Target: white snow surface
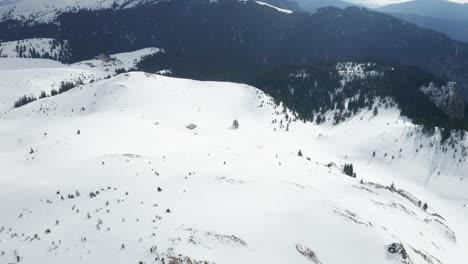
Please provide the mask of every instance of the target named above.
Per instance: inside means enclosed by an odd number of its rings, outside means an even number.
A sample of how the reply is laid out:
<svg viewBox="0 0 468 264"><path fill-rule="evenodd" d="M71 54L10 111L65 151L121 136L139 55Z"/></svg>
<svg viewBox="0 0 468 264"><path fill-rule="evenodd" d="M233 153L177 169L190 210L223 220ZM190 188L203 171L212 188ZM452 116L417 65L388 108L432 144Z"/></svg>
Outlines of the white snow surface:
<svg viewBox="0 0 468 264"><path fill-rule="evenodd" d="M52 89L58 90L62 81L77 83L79 79L85 84L92 81L96 81L115 75L115 71L122 68L126 70L133 68L144 56L163 51L156 48L147 48L141 50L113 55L110 57L116 59L109 62L105 62L98 60L90 60L68 65L56 61L41 59L26 59L0 58L0 98L0 113L4 111L12 108L14 101L24 95L31 95L38 97L43 90L49 95Z"/></svg>
<svg viewBox="0 0 468 264"><path fill-rule="evenodd" d="M141 4L157 2L157 0L19 0L8 5L0 6L0 21L7 19L12 19L33 21L40 22L49 22L54 20L60 13L74 11L82 9L86 9L95 10L113 8L129 8Z"/></svg>
<svg viewBox="0 0 468 264"><path fill-rule="evenodd" d="M443 151L438 132L432 137L422 136L419 128L401 116L398 109L380 109L376 117L369 111L363 111L340 125L291 122L288 132L278 126L279 120L287 121L284 113L292 114L256 88L242 84L186 80L138 72L123 74L107 79L96 78L106 75L105 66L96 61L61 66L48 60L9 59L0 61L0 79L8 78L9 86L1 82L0 150L0 263L48 263L164 263L196 263L288 263L359 264L436 263L463 264L468 257L467 160L460 155L468 143L466 139ZM39 90L77 76L97 79L57 96L41 99L16 109L11 109L14 99L40 85ZM391 243L402 243L410 259L387 252ZM356 179L343 175L342 166L351 162L358 174ZM131 61L135 54L115 55L122 61ZM235 117L241 125L237 130L230 127ZM429 205L426 212L418 204L418 200ZM193 123L198 127L190 131L185 127ZM15 71L4 64L14 65ZM299 149L304 157L297 155Z"/></svg>
<svg viewBox="0 0 468 264"><path fill-rule="evenodd" d="M33 39L27 39L15 41L3 42L0 43L0 57L15 58L23 57L24 58L31 58L31 51L35 50L40 57L57 58L63 54L64 58L68 58L70 55L69 48L66 41L62 44L54 39L46 38L37 38ZM20 48L24 49L23 53L20 52Z"/></svg>
<svg viewBox="0 0 468 264"><path fill-rule="evenodd" d="M259 1L255 1L257 4L269 7L274 9L280 12L288 14L294 13L291 10L283 9L267 3Z"/></svg>

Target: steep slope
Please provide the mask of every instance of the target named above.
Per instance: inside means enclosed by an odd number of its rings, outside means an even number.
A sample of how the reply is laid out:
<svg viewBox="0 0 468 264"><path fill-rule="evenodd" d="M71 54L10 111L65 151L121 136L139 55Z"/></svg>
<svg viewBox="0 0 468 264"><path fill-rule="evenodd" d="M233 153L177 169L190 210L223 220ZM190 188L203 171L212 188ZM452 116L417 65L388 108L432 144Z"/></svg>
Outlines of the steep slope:
<svg viewBox="0 0 468 264"><path fill-rule="evenodd" d="M439 263L462 264L467 257L468 233L465 227L468 216L466 138L449 145L439 145L439 132L427 137L394 107L380 107L378 116L366 110L336 127L329 122L318 125L299 121L291 111L274 104L271 98L255 88L242 84L195 81L134 72L83 85L56 96L45 98L6 112L0 118L0 168L0 208L2 215L0 226L0 261L28 263L195 263L310 263L339 264L351 261L365 264L386 263ZM357 174L357 179L343 174L344 163L352 163ZM37 74L33 79L38 82L49 77ZM230 126L236 117L240 126L237 130ZM186 127L189 123L197 125L192 131ZM19 79L22 74L9 72ZM452 155L463 158L460 163Z"/></svg>

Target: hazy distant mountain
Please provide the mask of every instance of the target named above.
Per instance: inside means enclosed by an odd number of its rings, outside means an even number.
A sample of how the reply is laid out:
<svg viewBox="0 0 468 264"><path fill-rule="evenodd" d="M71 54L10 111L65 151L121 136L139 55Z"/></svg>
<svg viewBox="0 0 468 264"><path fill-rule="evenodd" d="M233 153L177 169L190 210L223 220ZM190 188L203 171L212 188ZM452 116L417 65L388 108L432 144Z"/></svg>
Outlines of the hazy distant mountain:
<svg viewBox="0 0 468 264"><path fill-rule="evenodd" d="M450 37L457 40L468 42L468 21L464 21L443 19L435 18L424 16L412 14L394 13L388 13L396 17L419 26L437 31L446 34Z"/></svg>
<svg viewBox="0 0 468 264"><path fill-rule="evenodd" d="M352 6L356 6L356 4L340 0L296 0L301 8L306 11L311 11L316 9L319 8L331 6L337 7L343 9Z"/></svg>
<svg viewBox="0 0 468 264"><path fill-rule="evenodd" d="M342 9L352 6L358 6L352 3L340 0L264 0L261 2L265 2L277 7L287 9L298 12L309 12L319 8L333 6Z"/></svg>
<svg viewBox="0 0 468 264"><path fill-rule="evenodd" d="M17 0L0 0L0 6L3 6L11 4L15 2Z"/></svg>
<svg viewBox="0 0 468 264"><path fill-rule="evenodd" d="M416 0L412 1L396 4L392 4L375 9L378 11L389 13L416 14L417 15L441 19L450 20L457 20L468 21L468 4L462 4L451 2L444 0Z"/></svg>

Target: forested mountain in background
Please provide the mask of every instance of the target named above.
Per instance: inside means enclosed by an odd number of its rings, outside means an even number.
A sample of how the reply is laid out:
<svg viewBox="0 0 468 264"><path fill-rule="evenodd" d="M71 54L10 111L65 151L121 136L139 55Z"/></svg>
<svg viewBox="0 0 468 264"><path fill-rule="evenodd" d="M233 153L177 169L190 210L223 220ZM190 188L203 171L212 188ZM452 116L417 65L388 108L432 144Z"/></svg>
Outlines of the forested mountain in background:
<svg viewBox="0 0 468 264"><path fill-rule="evenodd" d="M447 34L451 38L466 42L468 42L468 4L462 4L441 0L415 0L413 1L405 2L381 7L376 9L377 11L384 12L411 23L413 23L419 26Z"/></svg>
<svg viewBox="0 0 468 264"><path fill-rule="evenodd" d="M356 7L341 9L331 7L319 9L311 14L298 12L289 14L252 2L241 2L233 0L226 0L216 3L200 0L193 1L181 0L175 0L127 9L83 10L60 15L54 23L26 25L20 21L9 20L0 23L0 31L4 32L3 41L39 37L46 37L68 40L71 51L70 62L89 58L101 53L114 53L133 50L150 46L157 46L166 50L165 58L157 61L159 65L150 66L172 68L179 76L201 79L240 81L249 80L261 72L283 64L303 64L331 60L343 60L366 57L374 57L397 63L417 65L431 72L457 81L464 87L468 87L468 44L454 41L442 34L418 27L387 15Z"/></svg>
<svg viewBox="0 0 468 264"><path fill-rule="evenodd" d="M377 8L376 10L383 12L411 14L441 19L449 20L468 21L468 4L464 4L452 2L445 0L411 0L413 1L401 2L403 3L392 4Z"/></svg>

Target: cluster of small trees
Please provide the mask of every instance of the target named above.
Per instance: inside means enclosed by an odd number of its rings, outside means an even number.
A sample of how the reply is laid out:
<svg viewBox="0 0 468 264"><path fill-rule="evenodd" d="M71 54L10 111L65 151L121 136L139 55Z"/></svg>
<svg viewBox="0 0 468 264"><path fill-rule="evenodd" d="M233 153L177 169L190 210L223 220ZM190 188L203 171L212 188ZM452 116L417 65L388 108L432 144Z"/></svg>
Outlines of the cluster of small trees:
<svg viewBox="0 0 468 264"><path fill-rule="evenodd" d="M21 58L25 57L24 56L25 51L26 53L26 46L22 45L18 45L15 47L15 51L19 54L17 55Z"/></svg>
<svg viewBox="0 0 468 264"><path fill-rule="evenodd" d="M319 114L318 116L317 116L315 121L317 125L324 123L326 120L326 118ZM312 117L313 119L313 114Z"/></svg>
<svg viewBox="0 0 468 264"><path fill-rule="evenodd" d="M343 169L345 174L351 177L355 178L357 177L356 172L355 172L352 164L345 164Z"/></svg>
<svg viewBox="0 0 468 264"><path fill-rule="evenodd" d="M451 134L451 129L449 128L445 128L441 130L441 141L440 139L441 144L443 144L450 138Z"/></svg>
<svg viewBox="0 0 468 264"><path fill-rule="evenodd" d="M237 119L234 119L232 126L234 129L238 129L239 127L239 123Z"/></svg>
<svg viewBox="0 0 468 264"><path fill-rule="evenodd" d="M128 72L125 68L118 68L115 70L115 74L117 75Z"/></svg>
<svg viewBox="0 0 468 264"><path fill-rule="evenodd" d="M42 56L34 47L30 47L28 50L27 47L24 45L18 45L15 47L15 51L18 53L18 57L23 58L52 58L48 52L44 52L44 53Z"/></svg>
<svg viewBox="0 0 468 264"><path fill-rule="evenodd" d="M83 83L80 78L77 82L77 83L62 81L60 87L58 91L59 94L66 92L72 89L78 85L83 85Z"/></svg>
<svg viewBox="0 0 468 264"><path fill-rule="evenodd" d="M428 204L426 203L422 204L422 202L420 199L418 202L418 207L422 208L425 211L427 211L428 207ZM392 182L389 188L391 191L395 191L399 192L396 188L393 182Z"/></svg>
<svg viewBox="0 0 468 264"><path fill-rule="evenodd" d="M421 200L420 202L419 200L418 205L421 209L421 206L423 210L426 211L427 211L428 207L428 204L426 203L422 204Z"/></svg>
<svg viewBox="0 0 468 264"><path fill-rule="evenodd" d="M66 92L70 90L78 85L83 85L82 79L78 79L77 83L62 81L58 91L56 89L52 89L50 95L51 96L55 96L62 93ZM14 108L18 108L25 105L37 100L38 98L32 95L25 95L21 97L14 103ZM39 94L39 99L41 99L48 97L47 93L45 91L41 91L40 96Z"/></svg>
<svg viewBox="0 0 468 264"><path fill-rule="evenodd" d="M21 97L14 103L14 108L18 108L32 102L37 100L37 98L32 95L25 95Z"/></svg>
<svg viewBox="0 0 468 264"><path fill-rule="evenodd" d="M59 61L63 61L65 62L69 60L71 55L67 46L64 40L57 40L53 39L48 43L52 46L47 51L43 48L39 51L34 47L32 47L29 43L29 47L18 43L15 48L15 52L17 53L19 58L38 58L51 59ZM55 54L52 54L52 51L55 51Z"/></svg>

